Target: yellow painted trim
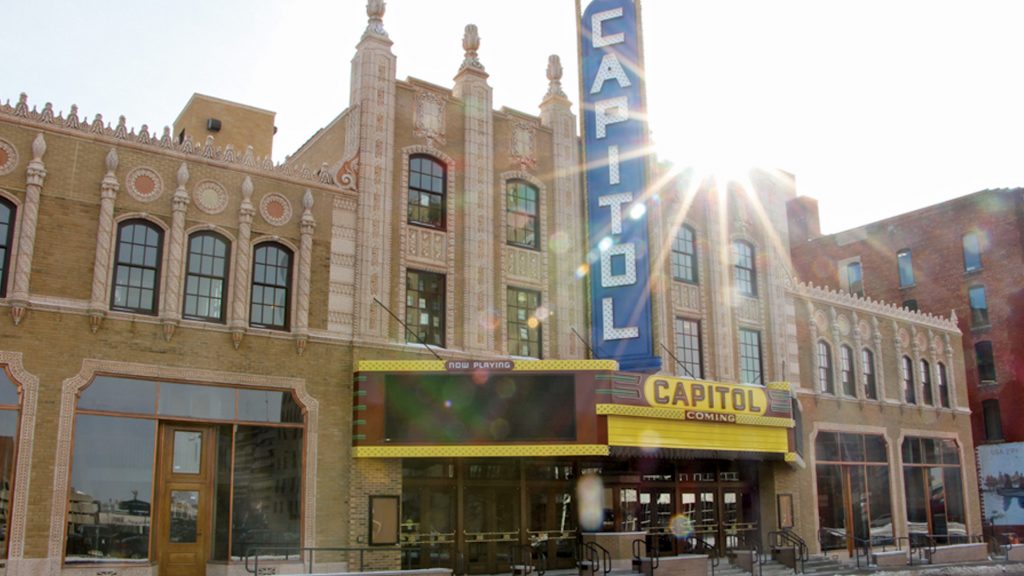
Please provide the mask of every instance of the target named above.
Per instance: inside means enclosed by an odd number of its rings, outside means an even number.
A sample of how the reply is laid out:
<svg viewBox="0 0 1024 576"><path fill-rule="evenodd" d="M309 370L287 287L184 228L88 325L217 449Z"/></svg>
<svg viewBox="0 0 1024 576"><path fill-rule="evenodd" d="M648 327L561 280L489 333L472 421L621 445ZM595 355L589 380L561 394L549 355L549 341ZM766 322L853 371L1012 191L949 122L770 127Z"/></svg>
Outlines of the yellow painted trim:
<svg viewBox="0 0 1024 576"><path fill-rule="evenodd" d="M798 461L799 457L798 453L792 452L787 452L785 455L785 462L789 463L796 462Z"/></svg>
<svg viewBox="0 0 1024 576"><path fill-rule="evenodd" d="M613 446L627 446L650 448L738 451L785 454L789 452L788 431L782 428L770 428L739 424L722 424L691 421L671 421L613 415L608 417L608 443Z"/></svg>
<svg viewBox="0 0 1024 576"><path fill-rule="evenodd" d="M447 446L443 445L421 446L353 446L353 456L357 458L428 458L451 457L513 457L536 456L607 456L610 452L609 447L604 445L566 444L554 445L459 445Z"/></svg>
<svg viewBox="0 0 1024 576"><path fill-rule="evenodd" d="M791 391L792 389L791 384L787 382L771 382L764 386L768 389L787 391Z"/></svg>
<svg viewBox="0 0 1024 576"><path fill-rule="evenodd" d="M514 360L512 371L529 371L533 372L548 371L554 372L563 371L618 371L618 365L616 361L610 360ZM357 364L357 372L446 372L446 362L435 360L360 360ZM451 361L460 361L473 362L473 360L463 360L457 359ZM495 360L495 362L502 362L505 360Z"/></svg>
<svg viewBox="0 0 1024 576"><path fill-rule="evenodd" d="M674 408L658 408L632 405L612 404L597 404L596 409L597 415L611 415L666 420L686 421L686 411ZM736 414L736 424L723 424L727 425L746 425L790 428L795 426L795 421L789 418L763 417L746 414ZM704 425L715 424L704 422Z"/></svg>

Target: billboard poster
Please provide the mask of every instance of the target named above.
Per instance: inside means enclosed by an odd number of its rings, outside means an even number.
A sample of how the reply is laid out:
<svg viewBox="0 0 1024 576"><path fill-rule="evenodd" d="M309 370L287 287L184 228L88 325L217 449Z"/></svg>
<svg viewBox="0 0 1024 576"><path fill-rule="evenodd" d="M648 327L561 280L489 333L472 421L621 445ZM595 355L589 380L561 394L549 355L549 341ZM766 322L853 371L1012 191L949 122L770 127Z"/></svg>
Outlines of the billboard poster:
<svg viewBox="0 0 1024 576"><path fill-rule="evenodd" d="M650 285L650 261L646 199L647 128L646 124L639 26L638 0L593 0L584 10L580 20L582 106L588 213L588 246L594 351L599 358L616 360L623 371L657 372L662 360L654 354Z"/></svg>
<svg viewBox="0 0 1024 576"><path fill-rule="evenodd" d="M977 448L984 518L996 526L1017 526L1024 525L1024 442L1003 444L983 445Z"/></svg>

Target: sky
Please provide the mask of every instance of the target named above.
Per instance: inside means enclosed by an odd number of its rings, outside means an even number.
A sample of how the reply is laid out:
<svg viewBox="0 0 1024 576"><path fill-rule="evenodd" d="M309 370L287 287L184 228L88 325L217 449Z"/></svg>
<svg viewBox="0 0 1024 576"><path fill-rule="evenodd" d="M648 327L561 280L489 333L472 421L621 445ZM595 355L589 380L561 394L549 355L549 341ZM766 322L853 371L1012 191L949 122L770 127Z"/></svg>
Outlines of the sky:
<svg viewBox="0 0 1024 576"><path fill-rule="evenodd" d="M775 167L796 174L798 193L818 198L823 232L836 232L985 188L1024 187L1024 78L1018 28L1024 20L1024 4L1015 0L956 2L944 0L646 0L642 2L650 130L660 158L682 165ZM350 61L366 23L365 0L95 0L2 1L7 56L0 59L0 100L14 102L23 91L39 109L47 101L66 113L72 103L91 119L97 112L113 123L123 113L132 127L147 123L152 130L171 124L194 91L277 112L274 160L281 161L348 106ZM574 0L388 0L384 25L394 43L399 78L411 76L449 88L462 60L461 40L465 24L476 23L481 37L480 58L489 73L495 104L535 114L548 86L545 71L549 53L562 56L565 92L578 103Z"/></svg>

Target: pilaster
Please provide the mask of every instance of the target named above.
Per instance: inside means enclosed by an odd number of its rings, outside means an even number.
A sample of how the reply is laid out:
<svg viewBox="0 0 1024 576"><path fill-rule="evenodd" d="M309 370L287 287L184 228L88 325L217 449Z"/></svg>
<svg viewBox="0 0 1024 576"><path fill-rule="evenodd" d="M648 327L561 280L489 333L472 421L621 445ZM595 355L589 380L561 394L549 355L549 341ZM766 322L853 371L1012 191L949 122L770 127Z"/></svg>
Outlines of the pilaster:
<svg viewBox="0 0 1024 576"><path fill-rule="evenodd" d="M254 188L250 177L246 176L242 184L242 201L239 209L238 222L238 236L236 254L234 265L234 279L230 326L234 347L238 349L246 330L248 317L248 303L250 279L251 253L251 227L255 210L251 200Z"/></svg>
<svg viewBox="0 0 1024 576"><path fill-rule="evenodd" d="M584 260L583 247L587 245L581 218L584 205L579 167L579 145L576 133L577 117L571 112L571 103L561 88L562 68L558 55L551 55L549 59L547 73L549 89L540 107L542 125L551 129L553 146L552 155L554 168L552 193L554 210L551 228L555 234L564 236L564 242L555 244L554 277L549 281L554 313L547 322L554 327L546 332L551 343L553 357L564 359L585 358L586 351L580 340L572 333L573 329L582 334L588 333L585 317L585 284L577 273Z"/></svg>
<svg viewBox="0 0 1024 576"><path fill-rule="evenodd" d="M107 171L101 183L101 199L94 265L94 275L89 308L91 331L96 332L106 314L108 285L110 278L111 250L113 238L114 207L119 184L115 174L119 162L116 149L111 148L105 160Z"/></svg>
<svg viewBox="0 0 1024 576"><path fill-rule="evenodd" d="M475 24L466 25L463 41L465 59L455 79L453 94L462 103L465 120L465 155L462 203L465 216L463 235L465 263L461 277L461 304L458 308L463 316L464 338L463 346L468 351L485 353L496 349L495 332L486 323L475 320L496 315L503 318L505 311L496 311L497 290L504 288L497 285L498 271L494 269L496 241L505 242L495 231L494 145L493 140L492 91L487 82L488 76L477 56L480 41ZM452 306L458 299L450 297L448 306ZM502 213L497 221L504 221Z"/></svg>
<svg viewBox="0 0 1024 576"><path fill-rule="evenodd" d="M316 224L312 212L314 200L311 190L307 189L303 197L303 205L304 209L300 223L300 244L298 268L298 289L297 306L293 329L296 340L297 352L301 355L305 349L308 339L309 312L310 304L311 277L313 234Z"/></svg>
<svg viewBox="0 0 1024 576"><path fill-rule="evenodd" d="M38 133L32 144L33 157L28 166L27 170L25 202L22 207L22 216L15 268L14 282L11 298L11 314L15 325L20 324L28 304L31 272L41 192L47 172L42 158L46 151L46 144L42 133Z"/></svg>
<svg viewBox="0 0 1024 576"><path fill-rule="evenodd" d="M182 276L184 267L185 237L185 219L190 198L185 186L190 176L186 165L183 161L177 173L177 188L172 199L172 222L169 241L168 264L166 269L163 295L163 310L162 317L165 339L170 340L181 318L181 294Z"/></svg>

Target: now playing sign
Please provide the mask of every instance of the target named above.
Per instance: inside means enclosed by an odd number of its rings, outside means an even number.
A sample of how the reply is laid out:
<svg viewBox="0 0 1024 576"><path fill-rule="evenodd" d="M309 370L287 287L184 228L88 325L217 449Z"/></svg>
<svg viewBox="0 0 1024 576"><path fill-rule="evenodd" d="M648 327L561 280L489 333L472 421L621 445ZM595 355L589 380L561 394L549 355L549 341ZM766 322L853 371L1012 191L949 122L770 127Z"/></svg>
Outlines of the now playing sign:
<svg viewBox="0 0 1024 576"><path fill-rule="evenodd" d="M586 7L581 20L582 47L581 70L589 235L589 255L594 350L599 358L616 360L623 371L657 372L661 367L661 359L654 354L651 312L647 214L645 201L646 181L645 171L647 134L641 77L637 4L631 0L595 0Z"/></svg>

